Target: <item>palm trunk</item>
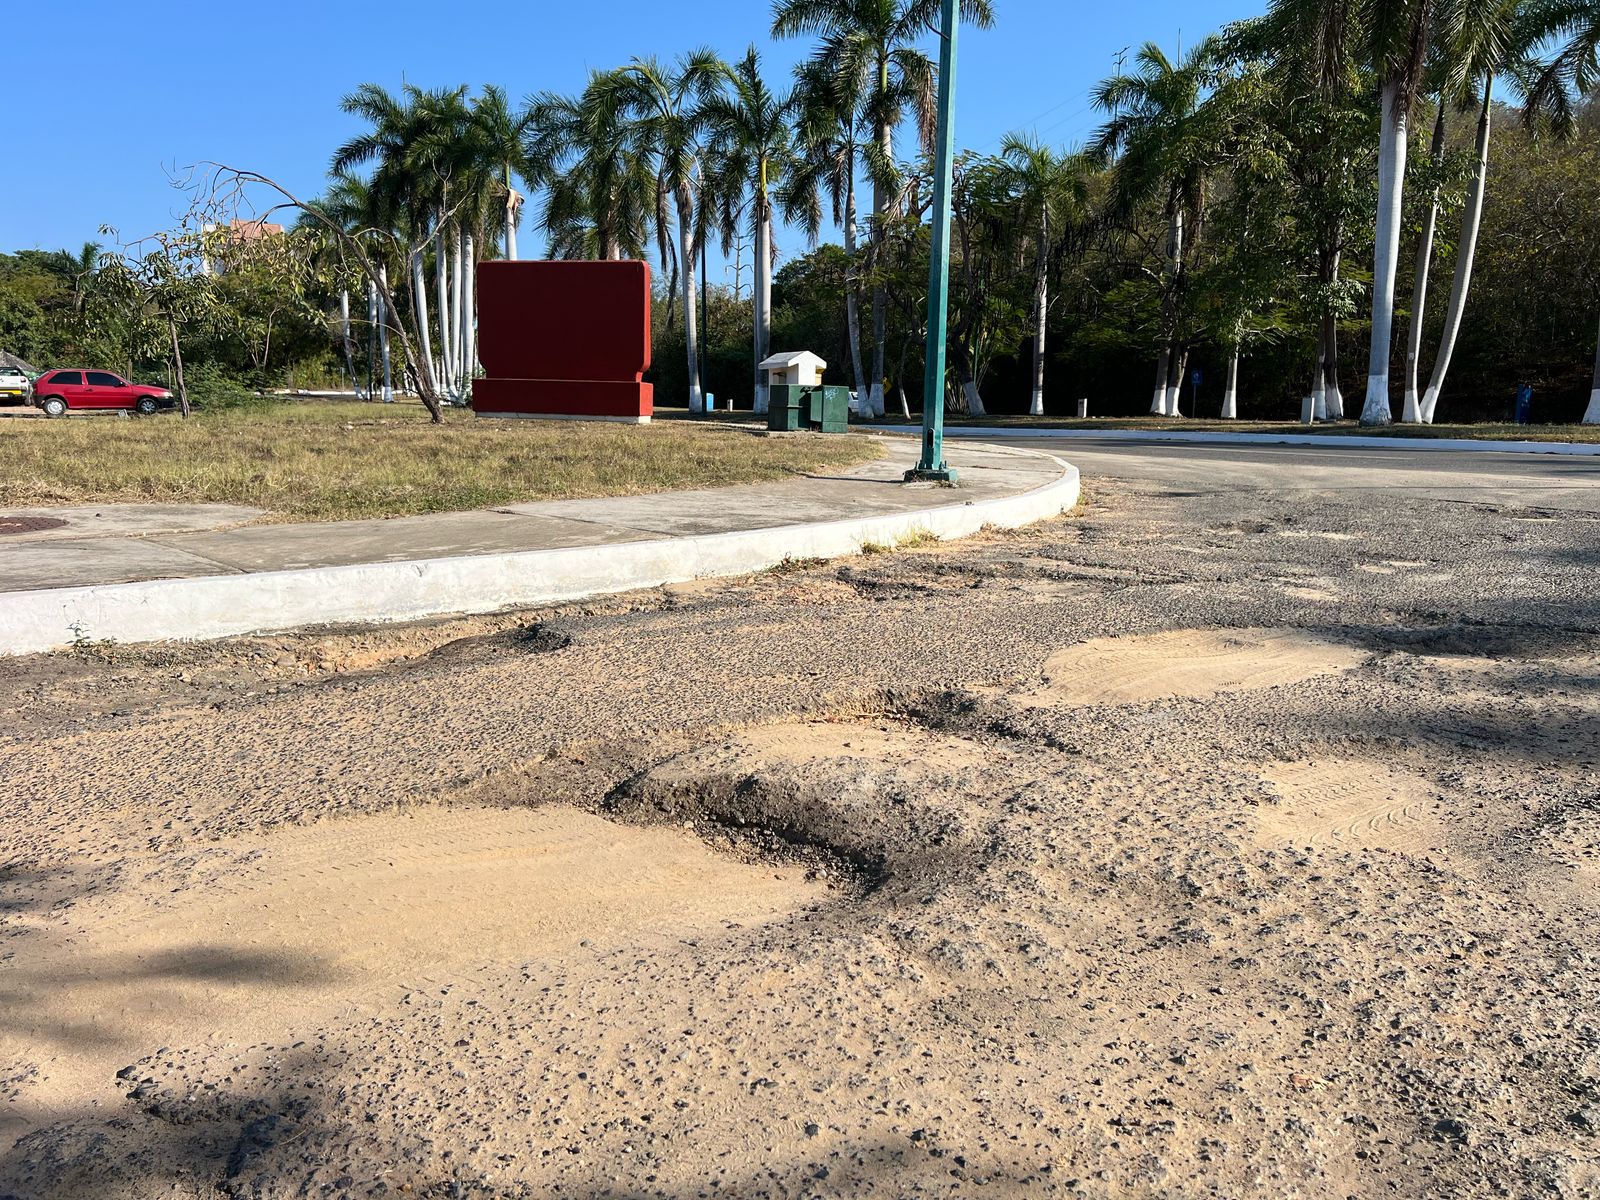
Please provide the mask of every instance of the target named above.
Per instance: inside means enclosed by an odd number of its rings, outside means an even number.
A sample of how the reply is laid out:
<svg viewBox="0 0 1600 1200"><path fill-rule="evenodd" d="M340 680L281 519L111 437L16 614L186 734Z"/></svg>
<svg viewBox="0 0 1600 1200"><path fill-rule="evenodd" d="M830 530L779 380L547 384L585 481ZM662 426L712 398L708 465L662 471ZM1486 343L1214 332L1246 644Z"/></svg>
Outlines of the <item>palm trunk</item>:
<svg viewBox="0 0 1600 1200"><path fill-rule="evenodd" d="M844 239L847 272L845 284L846 312L853 386L857 394L858 415L865 396L865 377L860 346L860 319L855 274L857 240L854 168L853 152L846 184Z"/></svg>
<svg viewBox="0 0 1600 1200"><path fill-rule="evenodd" d="M505 218L505 254L508 261L518 259L517 238L518 195L512 187L510 165L505 164L505 185L507 190Z"/></svg>
<svg viewBox="0 0 1600 1200"><path fill-rule="evenodd" d="M1461 326L1475 258L1476 245L1480 229L1487 170L1491 121L1491 92L1492 76L1486 76L1477 133L1475 173L1470 185L1463 217L1457 258L1440 347L1427 390L1422 400L1420 418L1424 423L1432 423L1435 409L1450 363Z"/></svg>
<svg viewBox="0 0 1600 1200"><path fill-rule="evenodd" d="M1389 379L1393 315L1401 225L1404 176L1406 163L1408 114L1401 104L1399 80L1390 80L1381 87L1380 141L1378 159L1378 208L1375 239L1371 332L1367 390L1360 421L1362 425L1386 425L1392 422L1389 392Z"/></svg>
<svg viewBox="0 0 1600 1200"><path fill-rule="evenodd" d="M1439 188L1435 185L1416 246L1414 278L1405 369L1406 375L1402 422L1411 423L1423 420L1418 381L1420 353L1428 284L1439 205ZM1430 151L1430 161L1437 174L1443 160L1445 125L1445 97L1441 91Z"/></svg>
<svg viewBox="0 0 1600 1200"><path fill-rule="evenodd" d="M450 330L449 275L446 228L442 211L435 229L435 276L439 331L439 353L443 388L447 396L451 393L454 368Z"/></svg>
<svg viewBox="0 0 1600 1200"><path fill-rule="evenodd" d="M1043 209L1041 216L1040 242L1037 251L1035 289L1035 329L1033 363L1033 382L1030 415L1044 414L1044 384L1048 302L1048 209Z"/></svg>
<svg viewBox="0 0 1600 1200"><path fill-rule="evenodd" d="M469 396L476 371L476 335L475 324L476 318L475 295L476 255L475 241L470 232L466 238L466 248L465 253L466 269L461 281L463 310L464 373L463 394Z"/></svg>
<svg viewBox="0 0 1600 1200"><path fill-rule="evenodd" d="M759 363L771 352L768 348L773 337L773 215L762 197L762 212L755 223L755 361ZM765 414L768 397L766 393L766 377L758 367L755 373L755 411Z"/></svg>
<svg viewBox="0 0 1600 1200"><path fill-rule="evenodd" d="M419 377L424 371L428 372L430 383L434 378L431 339L422 249L418 248L412 252L411 266L413 307L420 344L420 361L412 365Z"/></svg>
<svg viewBox="0 0 1600 1200"><path fill-rule="evenodd" d="M1600 335L1597 335L1597 343L1590 400L1582 419L1582 423L1588 425L1600 425Z"/></svg>
<svg viewBox="0 0 1600 1200"><path fill-rule="evenodd" d="M1174 194L1169 203L1168 271L1162 303L1162 333L1167 345L1162 357L1164 377L1158 380L1158 398L1153 410L1157 415L1176 416L1178 407L1172 372L1176 364L1177 350L1173 340L1176 332L1177 316L1176 312L1177 292L1183 259L1185 230L1183 210Z"/></svg>
<svg viewBox="0 0 1600 1200"><path fill-rule="evenodd" d="M362 398L360 386L355 370L350 318L349 289L342 289L340 296L341 305L340 310L342 346L348 375L358 398Z"/></svg>
<svg viewBox="0 0 1600 1200"><path fill-rule="evenodd" d="M698 324L692 292L693 286L692 271L685 270L680 273L687 359L689 392L688 407L691 415L704 412L702 385L698 368ZM688 186L679 186L677 196L679 261L692 264L694 247L692 228L692 199Z"/></svg>
<svg viewBox="0 0 1600 1200"><path fill-rule="evenodd" d="M872 370L867 398L871 416L877 418L885 414L885 401L883 388L887 310L887 298L885 286L880 281L873 287L872 312L874 345L871 358ZM873 180L873 205L874 223L872 233L874 267L878 262L881 252L885 221L889 205L889 196L879 180ZM885 163L893 161L893 129L885 123L875 131ZM887 63L880 65L879 88L886 90L888 85Z"/></svg>
<svg viewBox="0 0 1600 1200"><path fill-rule="evenodd" d="M458 399L464 395L465 383L470 373L470 364L467 360L466 343L466 318L465 297L467 286L464 256L471 234L464 234L458 223L454 243L454 267L452 281L452 313L453 351L456 363L455 390Z"/></svg>
<svg viewBox="0 0 1600 1200"><path fill-rule="evenodd" d="M1240 344L1236 341L1228 365L1224 393L1220 415L1222 419L1237 419L1237 390L1240 359Z"/></svg>
<svg viewBox="0 0 1600 1200"><path fill-rule="evenodd" d="M378 288L376 280L369 277L368 284L367 324L368 328L367 367L366 371L367 379L366 397L369 401L374 398L378 367L378 339L379 311Z"/></svg>
<svg viewBox="0 0 1600 1200"><path fill-rule="evenodd" d="M382 399L383 403L393 403L392 369L390 347L390 330L387 312L381 314L379 326L379 342L382 365L382 376L383 382ZM387 294L388 286L386 264L379 264L379 289Z"/></svg>

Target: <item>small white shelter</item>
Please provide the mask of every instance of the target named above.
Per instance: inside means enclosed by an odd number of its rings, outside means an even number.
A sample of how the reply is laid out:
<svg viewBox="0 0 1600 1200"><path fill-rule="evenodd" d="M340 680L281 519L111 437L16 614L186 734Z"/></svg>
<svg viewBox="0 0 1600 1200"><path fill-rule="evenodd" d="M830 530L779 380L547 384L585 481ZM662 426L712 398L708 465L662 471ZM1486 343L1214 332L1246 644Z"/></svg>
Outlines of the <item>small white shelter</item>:
<svg viewBox="0 0 1600 1200"><path fill-rule="evenodd" d="M775 354L758 363L758 370L767 372L767 383L772 386L789 385L807 387L820 386L826 362L810 350Z"/></svg>

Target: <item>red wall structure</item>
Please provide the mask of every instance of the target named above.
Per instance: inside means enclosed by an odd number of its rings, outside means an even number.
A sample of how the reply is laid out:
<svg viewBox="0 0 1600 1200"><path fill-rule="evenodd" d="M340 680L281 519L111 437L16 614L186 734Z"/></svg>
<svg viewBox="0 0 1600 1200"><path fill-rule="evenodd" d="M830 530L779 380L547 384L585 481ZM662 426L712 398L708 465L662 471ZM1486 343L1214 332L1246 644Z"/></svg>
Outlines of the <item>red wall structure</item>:
<svg viewBox="0 0 1600 1200"><path fill-rule="evenodd" d="M643 261L517 261L480 262L477 271L478 356L486 375L473 383L473 407L479 416L533 416L648 421L652 413L653 387L641 379L650 362L651 267Z"/></svg>

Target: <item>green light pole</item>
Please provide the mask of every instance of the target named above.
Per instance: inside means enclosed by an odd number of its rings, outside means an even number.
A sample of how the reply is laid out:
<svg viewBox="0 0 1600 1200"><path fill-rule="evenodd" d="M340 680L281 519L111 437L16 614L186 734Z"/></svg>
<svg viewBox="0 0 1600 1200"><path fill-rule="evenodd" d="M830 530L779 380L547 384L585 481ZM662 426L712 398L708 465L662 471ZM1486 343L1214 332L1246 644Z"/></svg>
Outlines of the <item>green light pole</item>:
<svg viewBox="0 0 1600 1200"><path fill-rule="evenodd" d="M917 466L905 474L906 481L956 482L957 474L945 462L943 450L943 422L949 279L950 195L953 171L953 101L959 17L956 0L943 0L931 247L921 455Z"/></svg>

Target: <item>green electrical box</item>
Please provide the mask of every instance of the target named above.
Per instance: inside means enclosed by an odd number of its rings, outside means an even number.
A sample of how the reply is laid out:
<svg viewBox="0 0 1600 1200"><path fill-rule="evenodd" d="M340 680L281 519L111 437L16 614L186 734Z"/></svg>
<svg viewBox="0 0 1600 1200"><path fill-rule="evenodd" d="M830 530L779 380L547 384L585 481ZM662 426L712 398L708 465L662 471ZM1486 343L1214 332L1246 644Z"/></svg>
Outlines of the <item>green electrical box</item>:
<svg viewBox="0 0 1600 1200"><path fill-rule="evenodd" d="M849 388L838 385L825 385L807 389L807 424L825 433L845 433L848 429Z"/></svg>
<svg viewBox="0 0 1600 1200"><path fill-rule="evenodd" d="M848 431L849 388L836 385L770 385L769 393L768 430L789 432L811 429L826 433L843 433Z"/></svg>
<svg viewBox="0 0 1600 1200"><path fill-rule="evenodd" d="M793 385L771 385L769 391L768 430L775 431L794 432L805 428L805 393L808 389Z"/></svg>

